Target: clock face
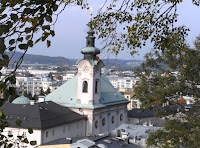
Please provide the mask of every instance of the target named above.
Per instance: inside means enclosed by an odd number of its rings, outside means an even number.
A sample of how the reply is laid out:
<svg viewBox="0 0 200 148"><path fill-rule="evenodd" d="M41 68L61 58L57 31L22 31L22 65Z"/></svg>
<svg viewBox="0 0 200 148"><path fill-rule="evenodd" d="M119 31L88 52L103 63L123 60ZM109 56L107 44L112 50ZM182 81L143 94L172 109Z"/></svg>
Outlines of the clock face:
<svg viewBox="0 0 200 148"><path fill-rule="evenodd" d="M87 65L83 65L83 72L85 72L85 73L89 71L89 67Z"/></svg>

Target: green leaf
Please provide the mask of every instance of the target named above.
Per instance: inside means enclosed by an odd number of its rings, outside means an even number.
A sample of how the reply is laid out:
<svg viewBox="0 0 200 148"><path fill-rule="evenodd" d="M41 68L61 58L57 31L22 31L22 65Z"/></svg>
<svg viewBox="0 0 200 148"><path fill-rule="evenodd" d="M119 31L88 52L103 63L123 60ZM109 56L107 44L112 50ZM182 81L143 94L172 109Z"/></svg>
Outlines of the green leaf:
<svg viewBox="0 0 200 148"><path fill-rule="evenodd" d="M13 51L15 48L16 47L11 47L10 46L9 51Z"/></svg>
<svg viewBox="0 0 200 148"><path fill-rule="evenodd" d="M42 38L38 38L35 42L36 45L41 39Z"/></svg>
<svg viewBox="0 0 200 148"><path fill-rule="evenodd" d="M28 128L29 135L30 134L34 133L33 132L33 129L32 128Z"/></svg>
<svg viewBox="0 0 200 148"><path fill-rule="evenodd" d="M37 144L37 141L31 141L30 144L31 145L33 146Z"/></svg>
<svg viewBox="0 0 200 148"><path fill-rule="evenodd" d="M18 20L18 15L17 14L13 14L13 13L9 16L11 16L11 20L15 21L14 22Z"/></svg>
<svg viewBox="0 0 200 148"><path fill-rule="evenodd" d="M53 7L53 11L56 11L58 9L58 5L56 4L54 4Z"/></svg>
<svg viewBox="0 0 200 148"><path fill-rule="evenodd" d="M21 142L28 144L29 142L27 138L26 138Z"/></svg>
<svg viewBox="0 0 200 148"><path fill-rule="evenodd" d="M0 54L3 54L6 48L5 43L3 38L0 38Z"/></svg>
<svg viewBox="0 0 200 148"><path fill-rule="evenodd" d="M11 95L16 93L16 89L13 87L9 87L9 94L11 94Z"/></svg>
<svg viewBox="0 0 200 148"><path fill-rule="evenodd" d="M7 7L2 7L0 10L1 15L2 13L6 8Z"/></svg>
<svg viewBox="0 0 200 148"><path fill-rule="evenodd" d="M17 119L15 123L16 123L17 126L21 126L22 122L21 120Z"/></svg>
<svg viewBox="0 0 200 148"><path fill-rule="evenodd" d="M24 13L28 14L29 12L30 14L31 10L30 8L25 8L23 12Z"/></svg>
<svg viewBox="0 0 200 148"><path fill-rule="evenodd" d="M31 47L33 46L33 42L34 41L30 40L26 43Z"/></svg>
<svg viewBox="0 0 200 148"><path fill-rule="evenodd" d="M26 26L25 31L26 33L30 33L31 32L31 28L27 27Z"/></svg>
<svg viewBox="0 0 200 148"><path fill-rule="evenodd" d="M15 39L11 39L9 42L10 45L13 45L15 41Z"/></svg>
<svg viewBox="0 0 200 148"><path fill-rule="evenodd" d="M26 40L29 40L31 36L32 35L27 35L26 38Z"/></svg>
<svg viewBox="0 0 200 148"><path fill-rule="evenodd" d="M7 147L8 148L12 148L13 147L13 143L9 143Z"/></svg>
<svg viewBox="0 0 200 148"><path fill-rule="evenodd" d="M44 29L50 30L50 25L44 25L43 27L42 25L42 30L46 30Z"/></svg>
<svg viewBox="0 0 200 148"><path fill-rule="evenodd" d="M21 49L25 50L28 49L28 45L26 44L20 44L18 47Z"/></svg>
<svg viewBox="0 0 200 148"><path fill-rule="evenodd" d="M4 90L2 89L6 88L7 84L6 86L6 83L1 83L0 86L0 90Z"/></svg>
<svg viewBox="0 0 200 148"><path fill-rule="evenodd" d="M2 56L4 60L8 63L9 61L9 56L5 54L2 55Z"/></svg>
<svg viewBox="0 0 200 148"><path fill-rule="evenodd" d="M48 15L45 17L48 22L52 22L52 17L49 15Z"/></svg>
<svg viewBox="0 0 200 148"><path fill-rule="evenodd" d="M47 40L47 47L50 47L51 45L51 41Z"/></svg>
<svg viewBox="0 0 200 148"><path fill-rule="evenodd" d="M23 41L23 37L20 37L16 40L22 42Z"/></svg>
<svg viewBox="0 0 200 148"><path fill-rule="evenodd" d="M3 112L1 110L0 112L0 117L4 116L3 115Z"/></svg>
<svg viewBox="0 0 200 148"><path fill-rule="evenodd" d="M55 36L55 32L52 30L51 29L50 33L52 37Z"/></svg>

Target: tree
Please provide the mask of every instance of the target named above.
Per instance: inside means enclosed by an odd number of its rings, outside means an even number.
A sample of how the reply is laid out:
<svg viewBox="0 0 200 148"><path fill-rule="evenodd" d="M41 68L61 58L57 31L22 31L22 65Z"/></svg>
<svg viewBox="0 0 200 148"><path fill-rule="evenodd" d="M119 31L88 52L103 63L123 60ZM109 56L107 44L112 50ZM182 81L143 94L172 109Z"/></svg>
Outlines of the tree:
<svg viewBox="0 0 200 148"><path fill-rule="evenodd" d="M49 95L47 94L51 93L51 88L50 90L49 86L45 92L45 95Z"/></svg>
<svg viewBox="0 0 200 148"><path fill-rule="evenodd" d="M27 96L31 101L32 98L32 94L29 92Z"/></svg>
<svg viewBox="0 0 200 148"><path fill-rule="evenodd" d="M40 89L39 95L44 96L45 94L45 93L42 87Z"/></svg>
<svg viewBox="0 0 200 148"><path fill-rule="evenodd" d="M146 45L147 40L150 40L154 45L154 52L147 56L152 57L155 55L158 57L157 61L161 60L162 54L167 57L165 63L168 62L176 67L176 64L170 62L170 60L180 60L187 66L179 69L184 75L177 83L181 83L187 77L191 83L191 87L195 89L195 85L192 80L199 79L195 77L190 77L186 70L190 70L192 74L196 74L196 71L188 67L193 64L187 59L197 52L193 53L192 51L186 50L184 42L177 42L185 39L188 29L183 26L176 26L175 23L177 20L177 7L183 0L138 0L130 1L124 0L120 1L116 0L110 1L106 0L99 12L88 25L95 30L99 38L104 38L105 48L117 54L122 50L129 48L132 55L137 51L137 47L141 47ZM7 67L12 57L8 57L6 51L12 51L13 55L18 48L25 53L12 65L16 69L0 81L0 89L1 93L9 84L15 84L15 71L20 65L28 49L41 41L46 43L48 48L51 44L51 41L47 38L50 36L54 37L55 35L54 26L60 13L70 5L76 5L88 9L89 5L86 0L34 0L30 1L20 0L16 1L12 0L0 0L0 53L1 57L0 62L0 71L3 67ZM200 2L199 0L191 0L193 4L198 6ZM172 50L178 48L168 48L172 45L184 50ZM118 24L120 24L124 31L118 31ZM182 53L189 56L188 58L177 58L177 56L184 57ZM148 62L154 62L150 58ZM12 91L8 92L12 95ZM177 36L182 38L177 39ZM198 41L196 45L198 47Z"/></svg>
<svg viewBox="0 0 200 148"><path fill-rule="evenodd" d="M150 133L147 143L149 146L166 147L188 147L186 148L199 147L200 145L199 141L200 139L199 135L200 111L199 107L200 99L200 89L197 87L200 83L199 75L200 73L200 50L196 47L194 50L186 45L181 48L178 48L177 44L185 40L180 41L180 36L172 35L177 39L176 44L169 44L166 49L159 53L153 55L149 54L147 57L146 63L143 64L138 71L138 73L141 77L141 81L140 81L135 89L135 93L137 98L142 102L142 107L147 108L151 108L166 102L168 97L175 96L178 94L185 95L192 95L195 99L195 104L191 105L191 109L188 111L182 111L182 116L175 118L175 116L180 115L180 111L179 113L170 111L173 116L167 119L164 129L156 132ZM170 71L178 71L178 75L173 75ZM179 98L178 103L185 104L185 100L180 100ZM200 38L198 36L195 43L199 42ZM162 75L159 74L162 69ZM162 65L167 65L167 68L165 67ZM167 114L162 114L163 117ZM181 44L184 45L184 43ZM143 71L143 73L140 72Z"/></svg>

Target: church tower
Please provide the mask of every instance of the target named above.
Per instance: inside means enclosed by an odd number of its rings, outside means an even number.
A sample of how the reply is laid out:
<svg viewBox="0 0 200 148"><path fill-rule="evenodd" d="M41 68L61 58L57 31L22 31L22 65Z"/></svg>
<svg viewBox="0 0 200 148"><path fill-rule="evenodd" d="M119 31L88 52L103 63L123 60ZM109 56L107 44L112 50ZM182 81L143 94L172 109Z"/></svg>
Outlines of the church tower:
<svg viewBox="0 0 200 148"><path fill-rule="evenodd" d="M81 52L84 56L84 58L77 63L78 71L77 76L78 74L78 85L77 100L77 104L86 105L96 105L100 103L100 98L101 86L100 82L101 84L100 78L101 80L101 69L104 65L97 55L98 53L99 55L100 51L99 49L95 47L95 42L94 31L90 30L86 38L86 47L81 50Z"/></svg>

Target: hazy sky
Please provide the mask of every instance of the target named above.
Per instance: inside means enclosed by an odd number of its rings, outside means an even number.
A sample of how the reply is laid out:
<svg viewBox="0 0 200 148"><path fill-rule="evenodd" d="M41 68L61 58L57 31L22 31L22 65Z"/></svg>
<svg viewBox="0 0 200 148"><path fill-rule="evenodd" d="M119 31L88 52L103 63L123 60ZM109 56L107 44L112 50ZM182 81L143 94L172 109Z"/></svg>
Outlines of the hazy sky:
<svg viewBox="0 0 200 148"><path fill-rule="evenodd" d="M89 10L83 10L77 7L69 7L60 15L55 27L55 31L56 33L55 37L51 39L52 43L50 48L46 48L46 42L40 43L33 48L28 51L28 53L52 56L62 56L68 58L76 59L80 59L84 56L80 52L81 48L85 47L85 38L87 35L87 29L86 25L90 19ZM199 7L192 5L191 0L183 0L184 2L178 6L178 15L179 13L178 24L181 25L185 25L190 28L188 39L188 43L192 46L196 36L200 34L200 22L199 18L200 12L200 5ZM100 54L101 59L107 58L130 59L141 59L144 55L151 47L151 45L147 45L147 46L142 48L139 52L140 55L135 55L134 57L130 56L128 48L126 51L120 53L117 57L105 52ZM95 14L95 9L98 9L101 5L95 2L92 6ZM98 40L96 40L96 47L101 48L102 46Z"/></svg>

